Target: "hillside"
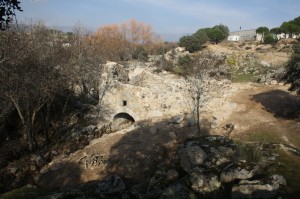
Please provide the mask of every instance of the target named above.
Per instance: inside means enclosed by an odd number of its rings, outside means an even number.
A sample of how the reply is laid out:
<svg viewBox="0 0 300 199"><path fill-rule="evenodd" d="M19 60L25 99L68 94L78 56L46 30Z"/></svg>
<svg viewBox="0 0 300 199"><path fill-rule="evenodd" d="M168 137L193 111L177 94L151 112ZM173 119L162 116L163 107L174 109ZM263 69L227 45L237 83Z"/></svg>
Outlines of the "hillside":
<svg viewBox="0 0 300 199"><path fill-rule="evenodd" d="M61 142L51 146L35 155L30 155L9 163L2 171L5 175L1 182L2 189L8 190L19 187L23 182L26 187L0 195L1 198L35 197L48 198L171 198L184 198L203 197L210 198L245 198L244 188L251 193L249 197L272 198L281 197L294 198L299 194L300 184L299 166L300 162L300 97L288 91L289 85L285 85L280 78L284 72L284 68L291 58L292 52L292 44L264 45L253 43L229 43L225 42L218 45L209 44L202 51L192 54L180 49L175 50L175 54L167 53L163 56L152 56L148 62L131 61L118 63L110 61L103 65L103 70L99 85L99 102L95 104L76 104L85 110L78 117ZM207 76L199 82L180 75L184 67L179 64L180 56L190 55L192 61L201 62L209 60L212 65ZM200 135L197 128L197 91L195 85L201 85L200 108ZM162 58L167 59L175 65L167 70L160 68Z"/></svg>

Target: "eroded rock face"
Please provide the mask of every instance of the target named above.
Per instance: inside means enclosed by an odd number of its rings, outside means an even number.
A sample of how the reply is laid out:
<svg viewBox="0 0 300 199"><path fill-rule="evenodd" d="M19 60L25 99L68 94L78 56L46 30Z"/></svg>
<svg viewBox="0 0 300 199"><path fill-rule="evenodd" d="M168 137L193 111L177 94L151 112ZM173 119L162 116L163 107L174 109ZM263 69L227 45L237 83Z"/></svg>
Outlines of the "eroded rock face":
<svg viewBox="0 0 300 199"><path fill-rule="evenodd" d="M237 185L233 186L232 191L232 199L240 199L244 198L251 199L261 198L268 199L274 198L279 195L282 187L282 186L286 186L286 182L283 176L277 175L272 175L266 181L262 180L255 180L253 181L243 180Z"/></svg>
<svg viewBox="0 0 300 199"><path fill-rule="evenodd" d="M179 77L173 74L165 72L157 74L152 71L151 67L140 64L131 63L125 67L128 71L128 82L120 81L114 74L115 69L118 64L109 62L103 66L105 68L101 78L101 83L99 89L99 109L103 108L107 111L101 115L105 120L110 121L113 116L122 112L130 114L134 118L136 122L146 120L150 118L160 118L167 119L174 125L178 124L183 125L188 119L187 115L193 112L194 102L196 93L193 89L193 85L183 77ZM202 93L200 101L202 107L201 111L211 112L215 110L215 106L220 106L219 100L215 98L221 99L231 88L231 84L230 80L216 80L207 75L201 84L204 92ZM175 49L175 53L186 53L181 48ZM218 119L218 126L222 124L223 116Z"/></svg>

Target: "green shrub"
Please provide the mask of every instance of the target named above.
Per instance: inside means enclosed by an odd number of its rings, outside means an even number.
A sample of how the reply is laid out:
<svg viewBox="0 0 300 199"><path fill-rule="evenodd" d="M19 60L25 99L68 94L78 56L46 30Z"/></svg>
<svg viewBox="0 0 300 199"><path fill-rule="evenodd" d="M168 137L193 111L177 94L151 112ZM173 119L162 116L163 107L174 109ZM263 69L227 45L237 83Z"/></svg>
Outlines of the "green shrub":
<svg viewBox="0 0 300 199"><path fill-rule="evenodd" d="M273 35L272 34L268 34L264 36L264 43L267 44L273 44L277 42L277 38Z"/></svg>
<svg viewBox="0 0 300 199"><path fill-rule="evenodd" d="M293 47L294 52L293 56L290 62L287 67L287 71L285 76L284 79L288 82L286 83L291 83L291 85L290 90L295 91L299 94L300 94L300 44L298 44Z"/></svg>
<svg viewBox="0 0 300 199"><path fill-rule="evenodd" d="M202 45L207 41L200 36L198 35L193 35L191 36L184 36L180 38L179 42L179 46L184 47L185 47L186 50L192 53L202 49Z"/></svg>
<svg viewBox="0 0 300 199"><path fill-rule="evenodd" d="M180 75L184 75L185 73L185 71L183 67L181 66L176 66L174 67L172 72L174 72L176 74Z"/></svg>
<svg viewBox="0 0 300 199"><path fill-rule="evenodd" d="M180 56L178 59L178 65L183 66L189 66L191 64L192 60L192 58L188 55L183 55L185 56Z"/></svg>

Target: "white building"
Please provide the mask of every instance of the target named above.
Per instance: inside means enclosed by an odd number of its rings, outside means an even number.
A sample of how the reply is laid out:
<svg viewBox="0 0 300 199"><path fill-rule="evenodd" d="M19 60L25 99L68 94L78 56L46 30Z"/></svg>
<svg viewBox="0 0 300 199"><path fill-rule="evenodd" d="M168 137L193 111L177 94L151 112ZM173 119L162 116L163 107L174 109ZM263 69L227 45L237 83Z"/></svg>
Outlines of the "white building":
<svg viewBox="0 0 300 199"><path fill-rule="evenodd" d="M256 30L254 29L250 30L244 30L240 31L230 32L228 37L228 41L252 41L256 40L257 35L256 34Z"/></svg>
<svg viewBox="0 0 300 199"><path fill-rule="evenodd" d="M240 41L240 36L236 35L229 35L228 37L228 41Z"/></svg>
<svg viewBox="0 0 300 199"><path fill-rule="evenodd" d="M228 41L263 41L263 35L261 34L257 34L255 29L251 29L253 30L244 30L232 32L230 32L228 37ZM276 36L278 40L283 39L289 38L289 35L288 35L284 33L280 33L282 34L277 34ZM299 35L292 34L292 38L299 38Z"/></svg>

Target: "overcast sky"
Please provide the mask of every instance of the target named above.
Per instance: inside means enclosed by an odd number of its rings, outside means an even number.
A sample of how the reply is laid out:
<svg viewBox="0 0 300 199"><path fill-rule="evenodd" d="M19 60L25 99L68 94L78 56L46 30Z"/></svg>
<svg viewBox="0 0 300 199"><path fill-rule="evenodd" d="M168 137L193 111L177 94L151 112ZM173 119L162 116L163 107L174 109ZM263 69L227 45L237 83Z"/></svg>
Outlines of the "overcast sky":
<svg viewBox="0 0 300 199"><path fill-rule="evenodd" d="M94 30L100 26L113 23L118 23L132 19L146 23L151 24L155 32L161 34L181 34L192 33L200 28L211 27L221 23L228 26L231 31L239 30L241 25L243 30L250 29L255 29L260 26L266 26L270 28L279 26L282 22L290 20L300 16L300 0L21 0L21 6L24 11L17 14L18 21L35 21L39 20L50 26L57 27L62 27L69 29L77 24L83 25L87 28Z"/></svg>

